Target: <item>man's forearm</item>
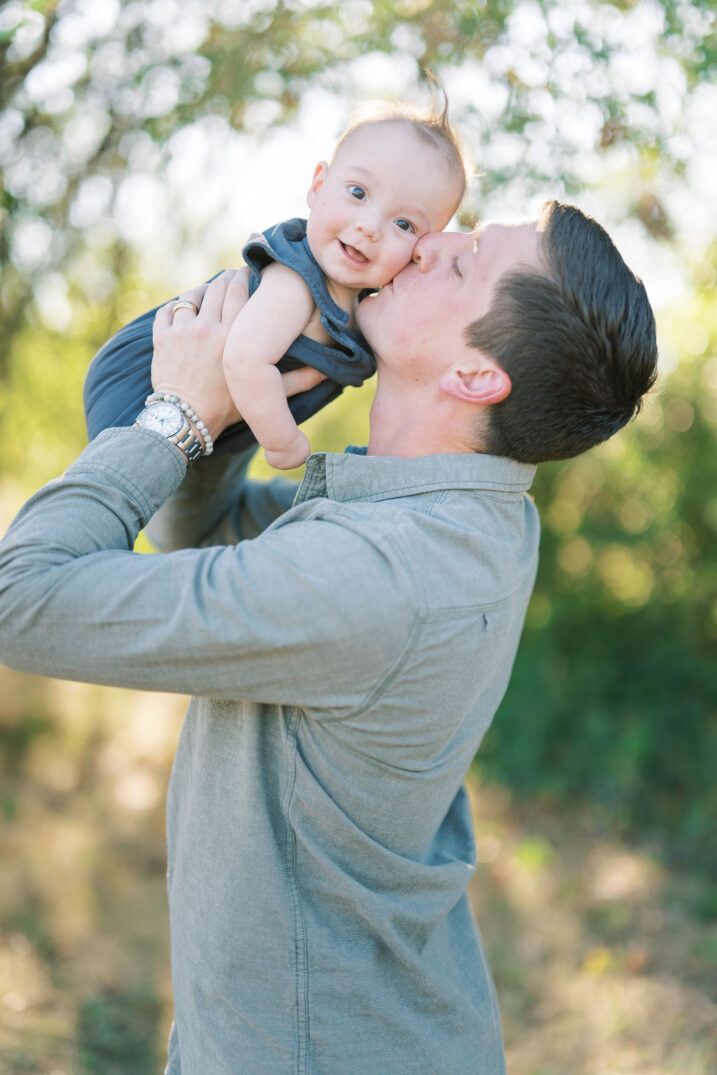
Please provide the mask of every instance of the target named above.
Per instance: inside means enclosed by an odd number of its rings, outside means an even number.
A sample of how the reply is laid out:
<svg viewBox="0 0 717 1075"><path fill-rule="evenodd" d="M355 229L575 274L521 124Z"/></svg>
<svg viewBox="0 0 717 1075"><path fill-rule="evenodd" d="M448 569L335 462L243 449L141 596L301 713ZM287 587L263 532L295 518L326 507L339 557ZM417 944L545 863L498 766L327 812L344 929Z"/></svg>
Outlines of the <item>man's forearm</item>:
<svg viewBox="0 0 717 1075"><path fill-rule="evenodd" d="M212 455L189 468L181 484L155 514L146 527L146 533L151 542L163 552L212 544L229 544L240 539L238 535L221 539L216 531L226 531L225 518L233 513L246 478L246 472L253 454L252 448L238 455Z"/></svg>
<svg viewBox="0 0 717 1075"><path fill-rule="evenodd" d="M49 675L60 674L61 652L74 637L72 602L45 615L59 584L79 561L98 553L131 552L139 532L181 480L186 470L178 450L139 430L109 430L99 436L61 477L41 488L21 509L0 545L0 661L17 669ZM106 452L106 446L121 437L134 449L133 466L127 471L120 469L121 455ZM102 598L91 585L84 594L88 606ZM83 601L83 587L79 579L72 598L77 606ZM113 583L109 573L100 576L110 592ZM96 618L101 621L101 607Z"/></svg>
<svg viewBox="0 0 717 1075"><path fill-rule="evenodd" d="M255 537L291 506L296 492L296 483L280 477L266 483L247 480L247 471L256 449L252 447L237 455L228 454L212 456L189 469L182 483L153 517L145 530L150 540L162 552L186 548L233 544L241 540Z"/></svg>
<svg viewBox="0 0 717 1075"><path fill-rule="evenodd" d="M398 661L416 621L413 587L383 548L337 519L316 518L310 500L257 538L230 545L188 549L164 555L138 555L132 551L137 534L187 474L179 450L157 435L134 428L103 432L61 478L43 488L24 506L0 546L0 664L35 674L127 687L296 706L332 716L359 708ZM269 502L262 484L248 483L240 497L243 515L256 521ZM388 606L377 624L374 613L382 601ZM281 481L280 490L290 493L292 485Z"/></svg>

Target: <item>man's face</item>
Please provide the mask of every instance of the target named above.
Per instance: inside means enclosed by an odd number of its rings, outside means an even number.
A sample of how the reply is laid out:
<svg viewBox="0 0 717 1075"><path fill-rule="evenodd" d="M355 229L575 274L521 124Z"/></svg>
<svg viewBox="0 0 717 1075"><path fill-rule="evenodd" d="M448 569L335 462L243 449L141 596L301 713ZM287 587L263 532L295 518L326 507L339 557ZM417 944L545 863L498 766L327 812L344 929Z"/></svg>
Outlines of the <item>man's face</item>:
<svg viewBox="0 0 717 1075"><path fill-rule="evenodd" d="M412 262L375 296L368 297L359 304L357 315L358 324L381 364L410 369L418 376L430 375L455 362L467 345L462 335L466 327L487 313L501 278L505 273L519 269L546 271L539 254L539 238L536 222L513 225L487 223L472 233L443 233L425 235L416 244Z"/></svg>

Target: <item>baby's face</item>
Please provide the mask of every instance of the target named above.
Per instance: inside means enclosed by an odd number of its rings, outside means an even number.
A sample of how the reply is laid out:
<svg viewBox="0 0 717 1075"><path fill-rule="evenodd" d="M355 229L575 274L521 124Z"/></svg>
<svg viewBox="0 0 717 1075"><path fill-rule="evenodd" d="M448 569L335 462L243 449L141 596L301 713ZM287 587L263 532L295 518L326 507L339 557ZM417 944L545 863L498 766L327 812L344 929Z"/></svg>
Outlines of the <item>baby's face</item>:
<svg viewBox="0 0 717 1075"><path fill-rule="evenodd" d="M357 129L338 150L331 165L319 164L307 199L311 210L308 222L307 237L312 253L330 281L342 288L357 290L385 285L410 262L416 242L424 234L443 230L456 209L461 195L461 180L452 170L443 153L426 141L405 121L392 121Z"/></svg>

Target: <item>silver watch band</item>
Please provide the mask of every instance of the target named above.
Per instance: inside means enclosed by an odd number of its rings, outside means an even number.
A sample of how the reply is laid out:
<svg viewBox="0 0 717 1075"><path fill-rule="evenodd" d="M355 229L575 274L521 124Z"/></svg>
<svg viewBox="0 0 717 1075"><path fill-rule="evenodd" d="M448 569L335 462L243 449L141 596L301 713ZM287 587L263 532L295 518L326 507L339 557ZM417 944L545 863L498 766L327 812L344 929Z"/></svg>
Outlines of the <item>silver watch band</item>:
<svg viewBox="0 0 717 1075"><path fill-rule="evenodd" d="M185 418L185 427L168 439L184 452L190 464L196 461L204 452L204 447L203 443L195 432Z"/></svg>
<svg viewBox="0 0 717 1075"><path fill-rule="evenodd" d="M206 444L200 433L195 430L190 422L189 418L179 403L168 399L150 399L145 407L136 418L135 425L157 432L179 448L185 456L189 466L206 452ZM162 409L169 409L174 416L169 431L163 428L163 419L157 416L155 412Z"/></svg>
<svg viewBox="0 0 717 1075"><path fill-rule="evenodd" d="M157 391L148 396L145 402L145 407L154 402L166 402L178 407L186 418L199 440L201 448L201 454L207 456L212 454L214 447L213 439L208 428L192 407L175 394L162 391Z"/></svg>

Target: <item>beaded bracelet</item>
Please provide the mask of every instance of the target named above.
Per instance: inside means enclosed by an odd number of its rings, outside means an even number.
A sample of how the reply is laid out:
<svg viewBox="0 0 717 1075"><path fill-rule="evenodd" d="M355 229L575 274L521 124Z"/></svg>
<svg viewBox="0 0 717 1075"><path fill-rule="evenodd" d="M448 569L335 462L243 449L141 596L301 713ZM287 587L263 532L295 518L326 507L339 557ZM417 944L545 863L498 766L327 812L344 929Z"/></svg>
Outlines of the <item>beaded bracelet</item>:
<svg viewBox="0 0 717 1075"><path fill-rule="evenodd" d="M145 407L154 402L168 402L178 406L195 428L202 443L202 454L208 456L212 454L214 447L212 438L205 424L191 407L174 394L163 392L155 392L145 399Z"/></svg>

